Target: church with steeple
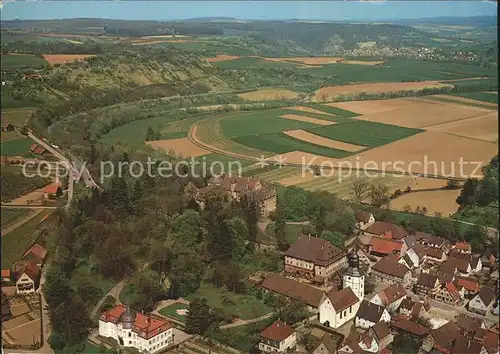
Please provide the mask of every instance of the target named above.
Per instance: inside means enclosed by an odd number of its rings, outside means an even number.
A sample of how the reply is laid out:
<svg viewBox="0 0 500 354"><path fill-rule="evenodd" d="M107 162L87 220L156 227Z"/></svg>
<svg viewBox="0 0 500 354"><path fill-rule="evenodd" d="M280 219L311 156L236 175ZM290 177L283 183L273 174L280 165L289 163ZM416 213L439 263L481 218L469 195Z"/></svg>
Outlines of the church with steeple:
<svg viewBox="0 0 500 354"><path fill-rule="evenodd" d="M365 277L361 272L359 268L359 255L355 246L353 250L348 256L348 262L349 266L343 276L343 288L350 287L354 293L358 298L361 302L364 298L364 287Z"/></svg>

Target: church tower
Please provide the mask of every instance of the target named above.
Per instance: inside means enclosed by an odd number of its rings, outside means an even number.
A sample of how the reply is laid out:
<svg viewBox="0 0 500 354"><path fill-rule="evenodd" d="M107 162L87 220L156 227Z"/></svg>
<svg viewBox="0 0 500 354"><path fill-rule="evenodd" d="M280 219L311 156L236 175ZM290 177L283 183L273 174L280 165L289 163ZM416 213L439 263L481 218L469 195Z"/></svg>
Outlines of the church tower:
<svg viewBox="0 0 500 354"><path fill-rule="evenodd" d="M364 297L364 282L365 278L359 269L359 257L357 253L357 247L355 246L352 252L348 256L348 260L349 266L344 275L343 276L343 288L350 287L359 300L362 301Z"/></svg>

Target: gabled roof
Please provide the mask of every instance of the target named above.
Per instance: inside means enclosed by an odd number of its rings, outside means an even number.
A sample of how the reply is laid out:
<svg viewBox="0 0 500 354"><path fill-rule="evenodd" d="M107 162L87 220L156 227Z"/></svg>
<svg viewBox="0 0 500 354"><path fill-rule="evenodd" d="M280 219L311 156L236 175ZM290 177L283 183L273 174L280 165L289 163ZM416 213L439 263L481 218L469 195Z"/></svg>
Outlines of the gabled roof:
<svg viewBox="0 0 500 354"><path fill-rule="evenodd" d="M447 284L446 282L445 288L452 297L456 300L462 299L459 291L456 287L452 282L448 282Z"/></svg>
<svg viewBox="0 0 500 354"><path fill-rule="evenodd" d="M362 319L375 323L379 322L385 310L385 308L384 307L374 303L372 303L364 299L361 303L357 313L356 316Z"/></svg>
<svg viewBox="0 0 500 354"><path fill-rule="evenodd" d="M402 258L407 266L411 268L415 267L414 266L414 264L410 256L406 253Z"/></svg>
<svg viewBox="0 0 500 354"><path fill-rule="evenodd" d="M34 281L37 279L38 273L38 269L37 265L33 262L32 261L28 261L25 265L22 273L20 274L26 274L30 279Z"/></svg>
<svg viewBox="0 0 500 354"><path fill-rule="evenodd" d="M472 340L472 339L459 334L456 339L451 352L453 354L480 354L482 349L482 345L476 341Z"/></svg>
<svg viewBox="0 0 500 354"><path fill-rule="evenodd" d="M326 333L322 338L320 342L320 345L323 344L330 354L335 354L337 349L337 341L335 337L335 336L330 333Z"/></svg>
<svg viewBox="0 0 500 354"><path fill-rule="evenodd" d="M380 221L376 221L376 222L367 228L364 232L376 235L381 235L390 232L392 238L394 239L401 240L409 234L403 228L393 224L385 222Z"/></svg>
<svg viewBox="0 0 500 354"><path fill-rule="evenodd" d="M442 259L444 254L444 252L441 248L427 247L425 251L426 255L426 256L431 257L437 259Z"/></svg>
<svg viewBox="0 0 500 354"><path fill-rule="evenodd" d="M464 251L470 252L472 251L470 243L464 242L458 241L460 242L456 242L456 243L453 247L453 248L458 249Z"/></svg>
<svg viewBox="0 0 500 354"><path fill-rule="evenodd" d="M479 257L475 256L472 256L470 262L470 266L471 264L472 269L476 269L477 266L480 260Z"/></svg>
<svg viewBox="0 0 500 354"><path fill-rule="evenodd" d="M359 300L350 287L346 287L339 291L330 290L327 295L330 300L335 311L338 312L344 310L360 301Z"/></svg>
<svg viewBox="0 0 500 354"><path fill-rule="evenodd" d="M483 327L484 327L484 322L481 318L472 317L462 313L463 314L459 314L458 319L457 317L456 323L458 327L469 332L475 332L479 329Z"/></svg>
<svg viewBox="0 0 500 354"><path fill-rule="evenodd" d="M477 280L473 278L465 277L460 277L460 276L456 278L456 282L465 289L470 292L474 292L474 293L479 291L479 284Z"/></svg>
<svg viewBox="0 0 500 354"><path fill-rule="evenodd" d="M441 247L445 244L446 240L443 238L426 233L418 231L415 234L417 241L418 241L422 243L426 243L435 245L439 247Z"/></svg>
<svg viewBox="0 0 500 354"><path fill-rule="evenodd" d="M296 331L292 327L281 321L279 319L270 326L263 330L260 334L261 337L274 341L280 342L292 335Z"/></svg>
<svg viewBox="0 0 500 354"><path fill-rule="evenodd" d="M431 329L431 334L434 340L434 347L439 350L442 348L446 350L451 351L453 342L459 334L459 329L454 322L450 321L440 327L436 329Z"/></svg>
<svg viewBox="0 0 500 354"><path fill-rule="evenodd" d="M423 286L430 288L434 288L436 285L437 280L438 282L438 278L437 276L432 274L426 273L421 272L418 278L417 284Z"/></svg>
<svg viewBox="0 0 500 354"><path fill-rule="evenodd" d="M274 274L267 277L263 282L261 286L265 289L273 291L295 300L301 301L312 307L318 308L325 292L316 288L278 274Z"/></svg>
<svg viewBox="0 0 500 354"><path fill-rule="evenodd" d="M398 263L398 258L390 255L379 260L371 269L385 274L400 278L404 278L404 277L410 270L406 265Z"/></svg>
<svg viewBox="0 0 500 354"><path fill-rule="evenodd" d="M412 248L419 258L422 259L426 254L425 246L418 242L415 242L414 246Z"/></svg>
<svg viewBox="0 0 500 354"><path fill-rule="evenodd" d="M466 259L461 259L450 257L449 257L447 261L447 262L452 264L456 266L457 270L463 273L467 273L470 265L469 261Z"/></svg>
<svg viewBox="0 0 500 354"><path fill-rule="evenodd" d="M377 294L380 298L384 306L386 306L406 296L407 294L406 290L404 288L401 284L394 284L382 290Z"/></svg>
<svg viewBox="0 0 500 354"><path fill-rule="evenodd" d="M371 216L372 216L372 213L365 211L361 211L356 213L356 220L360 221L365 223L369 221Z"/></svg>
<svg viewBox="0 0 500 354"><path fill-rule="evenodd" d="M1 277L4 278L10 278L11 274L11 270L9 269L2 269L1 272Z"/></svg>
<svg viewBox="0 0 500 354"><path fill-rule="evenodd" d="M35 243L24 253L23 258L27 257L28 255L32 254L41 259L42 260L44 260L47 254L47 253L46 249L39 244L37 243Z"/></svg>
<svg viewBox="0 0 500 354"><path fill-rule="evenodd" d="M391 326L397 329L403 330L410 333L415 335L421 337L425 335L429 332L429 328L425 327L414 321L409 320L401 317L399 317L391 321Z"/></svg>
<svg viewBox="0 0 500 354"><path fill-rule="evenodd" d="M401 241L389 239L381 237L373 236L370 240L369 244L371 248L371 251L381 254L387 255L396 252L401 252L402 247L404 243Z"/></svg>
<svg viewBox="0 0 500 354"><path fill-rule="evenodd" d="M376 323L372 328L379 342L383 339L390 335L390 331L389 327L386 322L382 321Z"/></svg>
<svg viewBox="0 0 500 354"><path fill-rule="evenodd" d="M51 183L44 188L44 193L53 194L57 193L58 189L60 188L60 184L55 182L53 183Z"/></svg>
<svg viewBox="0 0 500 354"><path fill-rule="evenodd" d="M346 252L343 250L336 247L326 240L316 237L304 235L300 235L296 241L292 244L286 253L287 256L311 262L315 264L326 266L337 261L346 256Z"/></svg>
<svg viewBox="0 0 500 354"><path fill-rule="evenodd" d="M490 305L495 299L496 297L494 290L491 287L486 286L482 287L477 295L486 306Z"/></svg>

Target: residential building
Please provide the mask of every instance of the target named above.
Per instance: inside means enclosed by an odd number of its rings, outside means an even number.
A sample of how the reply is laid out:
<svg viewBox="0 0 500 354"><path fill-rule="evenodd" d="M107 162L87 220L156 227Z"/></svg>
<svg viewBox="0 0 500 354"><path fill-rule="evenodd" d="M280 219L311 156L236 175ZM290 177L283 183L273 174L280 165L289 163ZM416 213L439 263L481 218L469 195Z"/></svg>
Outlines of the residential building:
<svg viewBox="0 0 500 354"><path fill-rule="evenodd" d="M9 269L2 269L1 272L1 279L2 283L6 282L10 282L11 280L11 270Z"/></svg>
<svg viewBox="0 0 500 354"><path fill-rule="evenodd" d="M425 337L429 333L430 329L422 325L415 321L406 318L400 315L396 317L391 320L391 328L398 332L408 334L415 338L420 339Z"/></svg>
<svg viewBox="0 0 500 354"><path fill-rule="evenodd" d="M420 273L417 281L414 286L415 293L421 296L425 296L434 297L438 292L440 288L440 283L437 275L430 274L426 273Z"/></svg>
<svg viewBox="0 0 500 354"><path fill-rule="evenodd" d="M290 279L278 274L273 274L266 278L261 285L262 288L267 291L271 291L284 296L290 299L302 302L306 305L311 312L318 312L320 304L323 302L326 297L325 292L319 289L300 282L293 279Z"/></svg>
<svg viewBox="0 0 500 354"><path fill-rule="evenodd" d="M384 324L382 321L381 327L380 325L375 332L375 327L372 327L366 334L361 334L355 331L351 331L349 335L346 339L342 347L338 350L337 354L367 354L371 353L390 354L391 352L384 347L393 341L393 337L386 325L383 328Z"/></svg>
<svg viewBox="0 0 500 354"><path fill-rule="evenodd" d="M297 342L296 337L296 332L292 327L281 321L279 319L270 326L265 329L260 333L259 350L267 352L285 352L295 347Z"/></svg>
<svg viewBox="0 0 500 354"><path fill-rule="evenodd" d="M455 264L451 262L445 262L439 266L438 270L436 273L441 284L441 285L445 285L447 282L451 282L455 279L455 275L457 271L457 268Z"/></svg>
<svg viewBox="0 0 500 354"><path fill-rule="evenodd" d="M362 301L364 297L364 287L365 279L364 274L362 274L359 268L359 257L357 253L357 249L355 246L353 250L348 256L348 262L349 266L343 276L343 288L350 287L359 300Z"/></svg>
<svg viewBox="0 0 500 354"><path fill-rule="evenodd" d="M404 287L400 284L395 284L382 290L371 299L370 302L377 304L386 308L389 312L394 311L398 308L403 300L407 297L407 293Z"/></svg>
<svg viewBox="0 0 500 354"><path fill-rule="evenodd" d="M412 300L409 298L405 298L401 303L398 309L398 313L402 315L410 317L412 319L416 319L420 317L426 313L429 309L429 306L421 302L417 302Z"/></svg>
<svg viewBox="0 0 500 354"><path fill-rule="evenodd" d="M382 257L389 255L400 255L402 252L404 244L403 241L398 240L394 240L389 238L380 237L376 236L372 236L368 245L368 249L370 254L375 256Z"/></svg>
<svg viewBox="0 0 500 354"><path fill-rule="evenodd" d="M7 132L14 131L15 127L10 123L6 123L2 124L1 130L4 132Z"/></svg>
<svg viewBox="0 0 500 354"><path fill-rule="evenodd" d="M454 260L459 259L463 261L463 262L467 261L470 266L470 273L476 273L481 271L482 269L482 264L480 260L480 257L473 255L469 253L462 253L455 249L451 251L450 251L448 255L448 257L453 259Z"/></svg>
<svg viewBox="0 0 500 354"><path fill-rule="evenodd" d="M477 332L480 329L486 329L485 322L481 319L476 317L472 317L466 314L459 314L456 323L459 328L461 333L464 335L468 335L468 334Z"/></svg>
<svg viewBox="0 0 500 354"><path fill-rule="evenodd" d="M483 315L483 316L490 312L494 305L497 297L493 288L487 286L483 286L479 291L477 295L469 302L468 307L469 311Z"/></svg>
<svg viewBox="0 0 500 354"><path fill-rule="evenodd" d="M47 250L44 247L37 243L34 243L23 255L23 260L29 260L36 264L40 269L43 265L46 259L47 254Z"/></svg>
<svg viewBox="0 0 500 354"><path fill-rule="evenodd" d="M312 280L319 283L327 282L333 274L347 266L347 255L345 251L336 247L326 240L308 235L300 235L294 244L292 244L285 254L285 264L284 262L285 273L296 276Z"/></svg>
<svg viewBox="0 0 500 354"><path fill-rule="evenodd" d="M415 234L417 241L423 245L427 247L438 248L443 249L446 254L449 250L450 248L448 241L443 238L426 233L417 231Z"/></svg>
<svg viewBox="0 0 500 354"><path fill-rule="evenodd" d="M415 264L414 264L412 259L411 258L408 254L408 251L406 254L399 258L398 263L402 264L408 267L410 270L415 268Z"/></svg>
<svg viewBox="0 0 500 354"><path fill-rule="evenodd" d="M312 354L336 354L337 352L337 348L339 348L341 341L338 340L339 338L330 333L326 333L321 339L319 344L315 349ZM342 338L343 340L343 335Z"/></svg>
<svg viewBox="0 0 500 354"><path fill-rule="evenodd" d="M409 235L403 228L393 224L385 222L377 221L371 225L364 230L363 233L364 234L392 239L398 240L402 240L404 238Z"/></svg>
<svg viewBox="0 0 500 354"><path fill-rule="evenodd" d="M165 350L168 347L173 344L173 328L170 322L159 319L133 311L127 306L121 304L108 311L103 312L99 318L99 335L105 337L115 339L120 346L134 348L141 352L152 353Z"/></svg>
<svg viewBox="0 0 500 354"><path fill-rule="evenodd" d="M48 153L48 151L43 147L36 144L32 144L29 149L29 152L36 155L44 155Z"/></svg>
<svg viewBox="0 0 500 354"><path fill-rule="evenodd" d="M386 308L380 305L364 300L360 305L358 311L356 315L355 322L356 327L367 329L372 327L381 321L386 322L390 322L391 317L389 313Z"/></svg>
<svg viewBox="0 0 500 354"><path fill-rule="evenodd" d="M44 198L47 199L56 199L62 192L61 187L59 183L53 182L55 183L51 183L45 187L44 188L43 193L44 191Z"/></svg>
<svg viewBox="0 0 500 354"><path fill-rule="evenodd" d="M476 354L487 353L486 349L484 348L482 344L468 337L458 334L453 344L451 352L453 354Z"/></svg>
<svg viewBox="0 0 500 354"><path fill-rule="evenodd" d="M415 242L412 247L409 247L405 254L409 256L413 263L415 268L421 268L426 262L426 257L425 246L424 246L418 242Z"/></svg>
<svg viewBox="0 0 500 354"><path fill-rule="evenodd" d="M446 263L450 264L456 267L456 273L459 273L459 275L466 276L470 276L472 273L472 269L468 259L464 258L460 258L448 257Z"/></svg>
<svg viewBox="0 0 500 354"><path fill-rule="evenodd" d="M464 294L463 289L458 289L456 285L452 282L448 282L442 287L439 290L434 297L435 300L446 303L456 305L462 302L464 298Z"/></svg>
<svg viewBox="0 0 500 354"><path fill-rule="evenodd" d="M481 256L480 260L482 265L482 269L487 270L485 271L490 271L494 268L496 260L495 256L488 250Z"/></svg>
<svg viewBox="0 0 500 354"><path fill-rule="evenodd" d="M22 269L16 282L16 294L25 294L34 293L37 289L39 285L39 270L36 264L31 261L27 261L24 265Z"/></svg>
<svg viewBox="0 0 500 354"><path fill-rule="evenodd" d="M350 320L354 318L358 310L360 303L360 301L349 286L339 291L332 290L327 293L327 297L320 306L319 317L319 322L327 327L338 328Z"/></svg>
<svg viewBox="0 0 500 354"><path fill-rule="evenodd" d="M469 277L464 277L460 276L455 279L456 283L462 287L463 287L464 291L464 296L469 299L470 299L476 295L479 291L480 287L478 282L476 279Z"/></svg>
<svg viewBox="0 0 500 354"><path fill-rule="evenodd" d="M466 242L462 242L458 241L460 242L456 242L456 244L452 246L452 249L457 251L461 253L467 254L471 254L472 253L472 249L470 244Z"/></svg>
<svg viewBox="0 0 500 354"><path fill-rule="evenodd" d="M426 259L428 262L435 263L441 263L445 261L446 261L447 257L443 249L439 248L429 247L427 247L425 251L426 255Z"/></svg>
<svg viewBox="0 0 500 354"><path fill-rule="evenodd" d="M371 327L368 334L375 338L378 345L379 350L378 352L385 348L392 343L394 338L390 330L388 322L381 321Z"/></svg>
<svg viewBox="0 0 500 354"><path fill-rule="evenodd" d="M375 223L375 219L373 214L369 212L365 211L361 211L357 213L356 214L356 221L355 226L357 229L364 230L368 227Z"/></svg>
<svg viewBox="0 0 500 354"><path fill-rule="evenodd" d="M459 328L454 322L450 321L437 328L431 330L422 343L421 349L426 352L433 350L446 354L450 354L453 348L453 344L459 334Z"/></svg>
<svg viewBox="0 0 500 354"><path fill-rule="evenodd" d="M401 284L406 287L410 285L411 281L411 271L406 265L398 263L398 257L394 256L386 256L378 261L371 269L371 274L377 281L384 282L391 284Z"/></svg>

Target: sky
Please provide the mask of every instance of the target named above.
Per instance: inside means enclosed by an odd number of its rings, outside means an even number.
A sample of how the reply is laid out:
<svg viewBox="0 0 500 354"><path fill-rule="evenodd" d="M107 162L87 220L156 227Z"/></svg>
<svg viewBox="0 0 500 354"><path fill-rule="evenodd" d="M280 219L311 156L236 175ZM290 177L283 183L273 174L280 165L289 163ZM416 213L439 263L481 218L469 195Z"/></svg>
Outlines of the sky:
<svg viewBox="0 0 500 354"><path fill-rule="evenodd" d="M331 20L335 21L344 20L360 21L367 20L373 21L447 16L458 17L496 15L496 3L481 1L366 1L362 2L344 1L188 1L34 1L25 1L7 2L13 0L5 0L1 13L1 20L26 19L98 18L133 20L175 20L202 17L232 17L240 19L254 19L271 20L290 19L295 18L313 20Z"/></svg>

